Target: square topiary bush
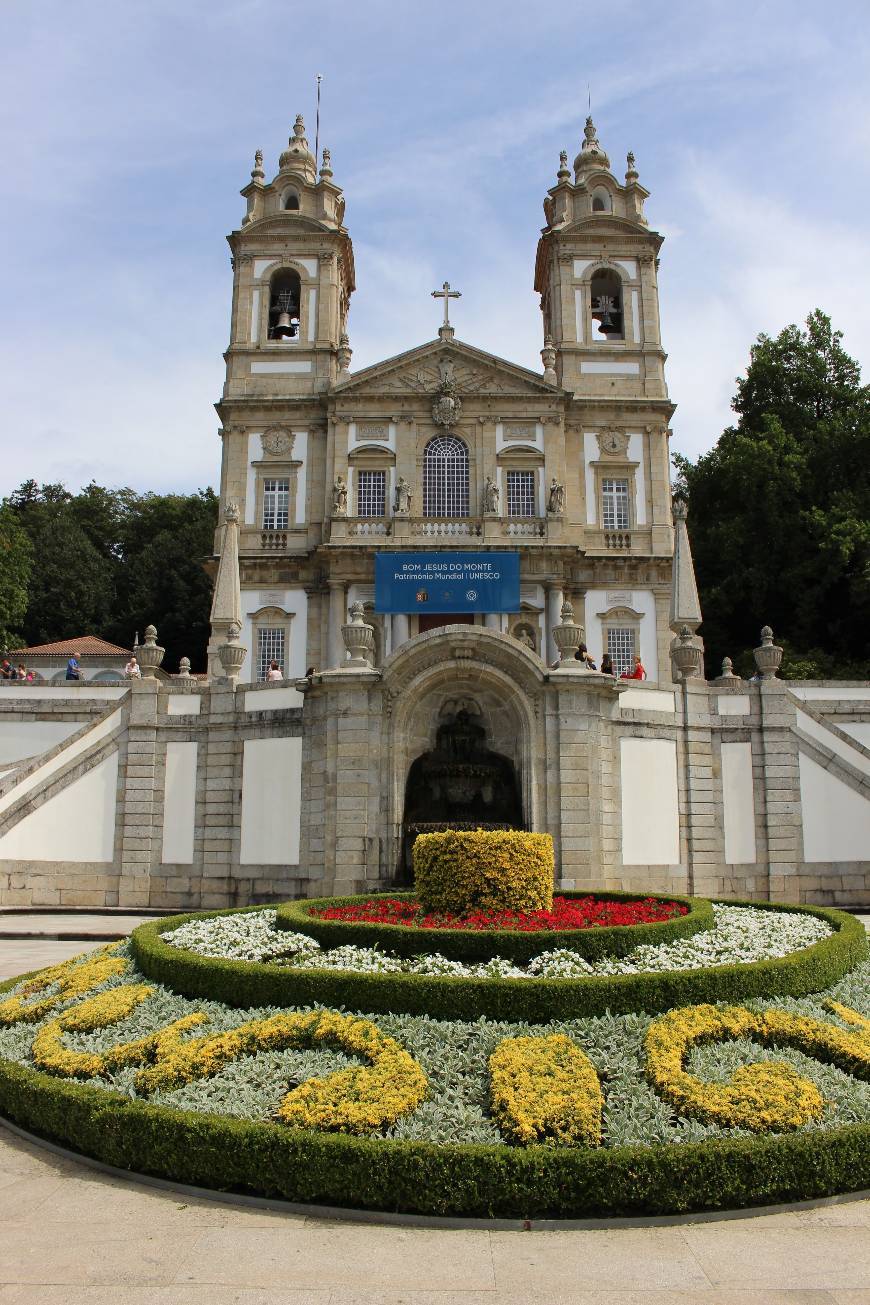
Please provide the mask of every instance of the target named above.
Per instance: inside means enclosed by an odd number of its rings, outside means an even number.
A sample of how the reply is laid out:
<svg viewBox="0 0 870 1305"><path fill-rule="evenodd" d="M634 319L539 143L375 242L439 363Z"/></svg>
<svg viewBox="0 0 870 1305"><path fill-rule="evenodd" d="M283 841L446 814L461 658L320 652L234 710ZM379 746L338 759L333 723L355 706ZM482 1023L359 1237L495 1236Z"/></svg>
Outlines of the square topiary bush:
<svg viewBox="0 0 870 1305"><path fill-rule="evenodd" d="M465 915L477 910L490 912L551 910L553 901L554 863L553 841L550 835L511 830L448 831L418 835L413 848L413 863L416 893L425 911Z"/></svg>

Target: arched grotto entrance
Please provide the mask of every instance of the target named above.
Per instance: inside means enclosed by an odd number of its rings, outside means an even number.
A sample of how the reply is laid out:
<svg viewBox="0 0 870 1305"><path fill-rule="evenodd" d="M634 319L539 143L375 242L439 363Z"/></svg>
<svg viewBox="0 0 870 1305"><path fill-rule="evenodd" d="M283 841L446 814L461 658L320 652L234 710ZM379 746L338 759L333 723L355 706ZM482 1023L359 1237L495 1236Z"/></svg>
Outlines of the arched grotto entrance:
<svg viewBox="0 0 870 1305"><path fill-rule="evenodd" d="M412 844L419 833L448 829L523 828L522 802L515 768L512 759L487 747L487 733L476 704L466 701L444 716L437 729L435 746L415 759L409 769L405 789L401 860L398 872L399 881L412 882Z"/></svg>

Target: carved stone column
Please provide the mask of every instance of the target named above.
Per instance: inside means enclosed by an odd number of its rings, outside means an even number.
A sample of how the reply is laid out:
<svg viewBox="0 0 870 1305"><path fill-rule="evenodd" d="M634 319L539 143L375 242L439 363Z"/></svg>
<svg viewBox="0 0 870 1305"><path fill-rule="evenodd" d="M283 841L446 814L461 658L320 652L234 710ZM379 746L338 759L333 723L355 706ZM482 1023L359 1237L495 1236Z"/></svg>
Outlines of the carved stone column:
<svg viewBox="0 0 870 1305"><path fill-rule="evenodd" d="M546 616L545 620L546 642L546 661L549 666L558 658L559 652L552 631L560 623L563 600L563 591L561 587L554 584L549 584L545 586L546 592Z"/></svg>
<svg viewBox="0 0 870 1305"><path fill-rule="evenodd" d="M409 618L406 613L394 613L391 618L391 641L392 651L394 652L408 640L410 636Z"/></svg>
<svg viewBox="0 0 870 1305"><path fill-rule="evenodd" d="M501 614L498 612L486 612L484 618L484 622L485 628L499 632L501 631Z"/></svg>
<svg viewBox="0 0 870 1305"><path fill-rule="evenodd" d="M346 581L329 579L329 591L328 642L327 644L328 668L333 669L343 666L346 659L346 652L342 636L342 629L346 615Z"/></svg>

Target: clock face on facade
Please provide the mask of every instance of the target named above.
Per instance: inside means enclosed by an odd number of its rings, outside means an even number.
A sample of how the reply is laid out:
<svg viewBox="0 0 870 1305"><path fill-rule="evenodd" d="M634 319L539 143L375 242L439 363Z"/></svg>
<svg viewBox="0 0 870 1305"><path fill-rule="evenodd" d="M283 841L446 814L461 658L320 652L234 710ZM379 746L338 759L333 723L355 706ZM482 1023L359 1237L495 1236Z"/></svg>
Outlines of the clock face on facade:
<svg viewBox="0 0 870 1305"><path fill-rule="evenodd" d="M605 432L603 439L603 443L606 450L612 453L620 452L624 447L624 439L620 432L613 430Z"/></svg>

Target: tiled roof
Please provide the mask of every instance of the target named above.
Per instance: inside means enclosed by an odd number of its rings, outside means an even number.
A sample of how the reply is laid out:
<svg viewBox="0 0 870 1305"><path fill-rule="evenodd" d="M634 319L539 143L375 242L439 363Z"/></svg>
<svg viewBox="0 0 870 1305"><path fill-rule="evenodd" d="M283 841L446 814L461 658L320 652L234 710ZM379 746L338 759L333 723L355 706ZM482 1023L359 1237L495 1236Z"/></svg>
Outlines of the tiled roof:
<svg viewBox="0 0 870 1305"><path fill-rule="evenodd" d="M11 658L22 658L30 656L68 656L73 653L79 656L116 656L120 655L129 656L130 650L117 646L93 635L87 635L45 644L13 650L7 655Z"/></svg>

